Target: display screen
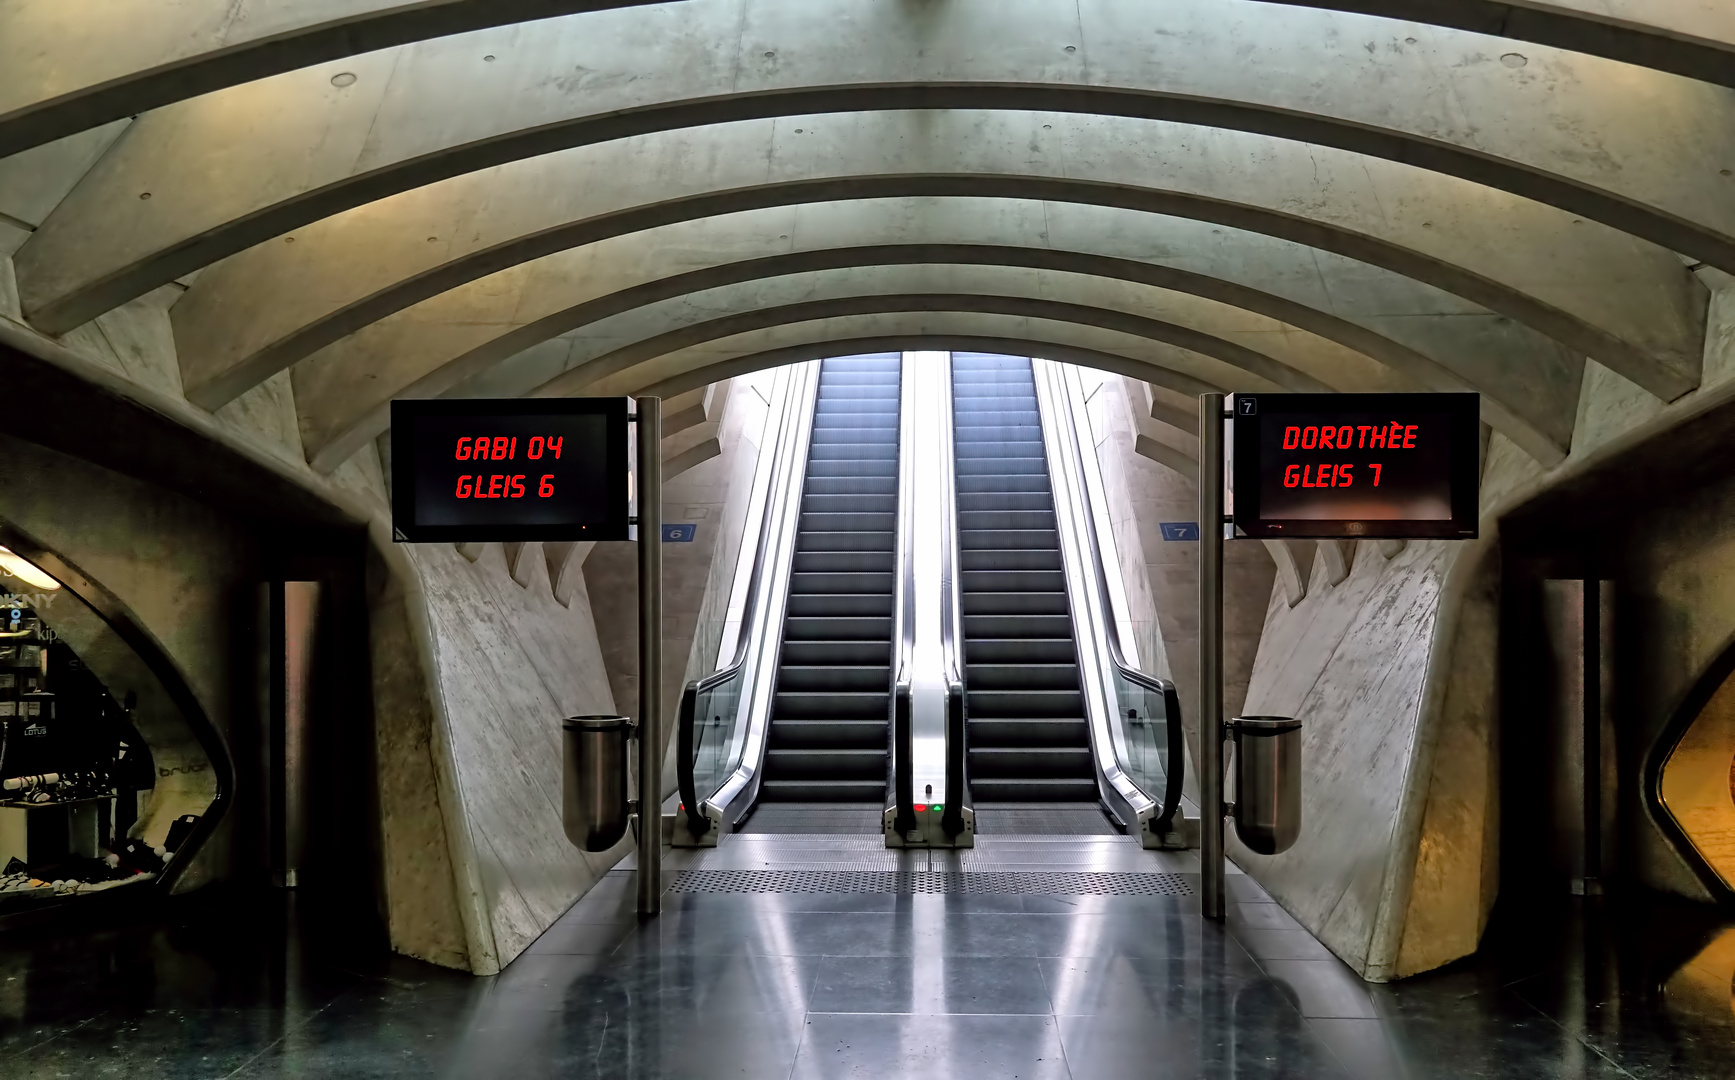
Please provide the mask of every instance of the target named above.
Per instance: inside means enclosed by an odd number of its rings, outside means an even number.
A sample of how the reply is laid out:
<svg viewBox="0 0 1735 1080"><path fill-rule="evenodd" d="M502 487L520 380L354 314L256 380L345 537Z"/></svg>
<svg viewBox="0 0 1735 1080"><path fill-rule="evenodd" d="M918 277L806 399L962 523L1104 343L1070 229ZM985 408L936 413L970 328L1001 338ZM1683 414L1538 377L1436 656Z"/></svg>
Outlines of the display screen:
<svg viewBox="0 0 1735 1080"><path fill-rule="evenodd" d="M1479 396L1472 394L1273 394L1235 396L1235 525L1241 534L1260 537L1333 538L1364 536L1420 538L1469 538L1477 535L1476 507L1480 453Z"/></svg>
<svg viewBox="0 0 1735 1080"><path fill-rule="evenodd" d="M628 538L628 419L626 398L553 399L394 401L392 408L392 451L394 531L401 540L469 542L549 540L623 540Z"/></svg>

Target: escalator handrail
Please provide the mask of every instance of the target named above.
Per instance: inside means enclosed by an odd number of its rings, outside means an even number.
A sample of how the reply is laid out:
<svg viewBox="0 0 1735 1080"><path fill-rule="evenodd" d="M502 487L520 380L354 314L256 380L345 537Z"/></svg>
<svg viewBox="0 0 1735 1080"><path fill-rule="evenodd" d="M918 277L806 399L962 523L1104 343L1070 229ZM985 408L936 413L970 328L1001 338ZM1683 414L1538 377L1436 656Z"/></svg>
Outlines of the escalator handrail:
<svg viewBox="0 0 1735 1080"><path fill-rule="evenodd" d="M914 528L911 504L915 489L913 478L917 455L913 451L913 410L909 408L913 387L907 362L900 366L899 395L899 450L895 595L894 602L894 648L892 658L890 698L888 705L887 810L892 814L894 830L901 835L915 830L912 727L913 690L912 665L916 619L914 600L915 579Z"/></svg>
<svg viewBox="0 0 1735 1080"><path fill-rule="evenodd" d="M1148 675L1127 663L1119 633L1118 621L1113 616L1115 608L1096 526L1095 504L1091 486L1086 480L1082 460L1087 446L1095 445L1080 440L1070 392L1067 392L1064 418L1079 455L1073 469L1072 485L1084 503L1084 533L1095 572L1095 585L1104 613L1104 638L1108 647L1108 659L1122 677L1163 696L1168 748L1168 763L1160 813L1155 819L1154 831L1168 832L1181 802L1184 781L1185 739L1177 690L1171 682Z"/></svg>
<svg viewBox="0 0 1735 1080"><path fill-rule="evenodd" d="M964 811L970 804L968 766L968 720L967 671L962 654L963 631L960 575L957 569L959 554L956 461L955 409L950 354L944 383L946 400L939 412L945 429L940 444L950 452L940 454L939 466L944 498L951 510L943 516L944 528L941 547L943 663L946 681L946 770L947 800L940 827L949 838L956 838L965 828Z"/></svg>
<svg viewBox="0 0 1735 1080"><path fill-rule="evenodd" d="M695 840L702 837L713 827L697 793L695 776L697 705L698 695L715 689L739 677L750 653L751 637L744 632L737 634L730 664L700 679L689 682L684 689L678 714L677 743L677 782L690 833ZM768 553L776 547L770 535L776 518L777 500L768 493L760 512L753 565L749 577L741 614L742 628L751 626L766 589L765 577ZM789 394L774 437L763 442L762 453L777 453L783 446L788 425L796 423L805 412L800 395ZM766 476L768 485L775 487L775 463Z"/></svg>
<svg viewBox="0 0 1735 1080"><path fill-rule="evenodd" d="M1185 738L1177 689L1172 682L1149 675L1127 663L1120 638L1118 620L1112 617L1114 606L1093 511L1087 512L1085 533L1091 549L1092 560L1096 570L1096 585L1104 609L1111 616L1104 620L1110 660L1122 677L1163 696L1168 748L1168 766L1165 770L1165 786L1161 812L1156 819L1155 831L1168 832L1180 804L1184 783ZM1095 510L1090 484L1081 482L1080 486L1088 511Z"/></svg>

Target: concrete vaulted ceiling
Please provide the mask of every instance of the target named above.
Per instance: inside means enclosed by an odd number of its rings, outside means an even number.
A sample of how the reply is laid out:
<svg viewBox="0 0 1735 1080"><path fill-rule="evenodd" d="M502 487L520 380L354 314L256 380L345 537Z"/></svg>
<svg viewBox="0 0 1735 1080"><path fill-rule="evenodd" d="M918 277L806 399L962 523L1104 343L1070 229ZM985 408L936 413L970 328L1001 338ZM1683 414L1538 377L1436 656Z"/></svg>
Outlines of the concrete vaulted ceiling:
<svg viewBox="0 0 1735 1080"><path fill-rule="evenodd" d="M658 0L188 0L170 5L108 5L98 19L83 5L57 0L5 0L0 9L8 34L0 44L0 122L0 156L140 112L282 72L392 46L560 15L657 4ZM1388 16L1569 49L1710 81L1735 85L1735 12L1717 0L1334 0L1284 0L1302 6Z"/></svg>
<svg viewBox="0 0 1735 1080"><path fill-rule="evenodd" d="M309 461L330 470L381 431L394 395L676 392L752 367L831 352L916 347L1035 352L1123 372L1151 383L1166 417L1184 425L1184 398L1203 389L1472 389L1484 393L1484 420L1546 464L1570 448L1586 357L1668 401L1698 386L1707 295L1695 264L1735 272L1735 7L1713 0L1265 3L1237 0L671 0L667 3L328 0L299 4L190 0L154 13L80 13L34 0L0 0L0 154L23 150L12 166L96 156L66 195L12 221L32 231L13 260L26 319L56 334L181 278L192 282L171 313L186 395L212 410L289 371Z"/></svg>

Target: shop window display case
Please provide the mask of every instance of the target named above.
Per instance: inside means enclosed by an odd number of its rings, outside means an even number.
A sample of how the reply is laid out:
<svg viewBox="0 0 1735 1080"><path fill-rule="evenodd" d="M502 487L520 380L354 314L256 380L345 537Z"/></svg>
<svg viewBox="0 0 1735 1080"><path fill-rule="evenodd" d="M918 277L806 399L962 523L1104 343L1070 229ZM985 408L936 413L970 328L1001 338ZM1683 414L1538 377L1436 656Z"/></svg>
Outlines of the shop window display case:
<svg viewBox="0 0 1735 1080"><path fill-rule="evenodd" d="M0 526L0 921L96 895L169 892L222 810L227 778L221 744L193 694L162 649L117 598L66 561L12 528Z"/></svg>

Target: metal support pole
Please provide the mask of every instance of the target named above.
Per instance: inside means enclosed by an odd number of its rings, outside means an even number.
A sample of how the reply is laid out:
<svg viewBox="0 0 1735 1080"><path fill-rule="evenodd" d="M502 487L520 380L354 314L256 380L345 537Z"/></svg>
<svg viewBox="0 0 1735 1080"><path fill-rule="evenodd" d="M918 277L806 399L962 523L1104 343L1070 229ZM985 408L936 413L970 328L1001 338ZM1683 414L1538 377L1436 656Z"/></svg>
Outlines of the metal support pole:
<svg viewBox="0 0 1735 1080"><path fill-rule="evenodd" d="M1593 577L1582 581L1582 661L1583 819L1584 848L1582 873L1584 896L1601 894L1602 860L1602 786L1603 648L1602 583Z"/></svg>
<svg viewBox="0 0 1735 1080"><path fill-rule="evenodd" d="M1200 807L1201 913L1204 918L1219 919L1226 917L1223 785L1223 576L1224 394L1214 393L1199 396L1199 462L1196 488L1199 537L1198 560L1198 673L1200 692Z"/></svg>
<svg viewBox="0 0 1735 1080"><path fill-rule="evenodd" d="M662 629L661 398L640 396L637 401L637 491L639 560L638 771L639 819L637 858L637 905L640 915L655 915L660 911L661 883L661 729Z"/></svg>

